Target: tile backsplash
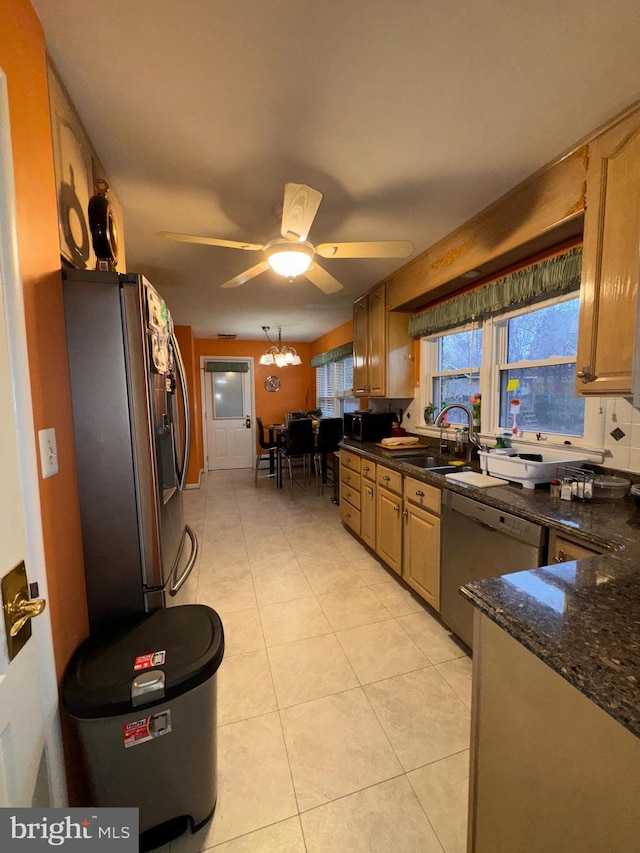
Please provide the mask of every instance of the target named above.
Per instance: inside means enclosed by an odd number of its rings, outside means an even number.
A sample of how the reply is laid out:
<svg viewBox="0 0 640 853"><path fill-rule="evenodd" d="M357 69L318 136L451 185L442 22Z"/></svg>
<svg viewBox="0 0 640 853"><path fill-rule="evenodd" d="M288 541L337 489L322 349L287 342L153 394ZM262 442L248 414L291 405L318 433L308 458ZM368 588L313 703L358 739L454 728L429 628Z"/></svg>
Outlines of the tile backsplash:
<svg viewBox="0 0 640 853"><path fill-rule="evenodd" d="M608 467L633 472L640 473L640 408L634 407L629 399L615 397L602 400L605 411L605 419L604 442L607 455L603 463Z"/></svg>

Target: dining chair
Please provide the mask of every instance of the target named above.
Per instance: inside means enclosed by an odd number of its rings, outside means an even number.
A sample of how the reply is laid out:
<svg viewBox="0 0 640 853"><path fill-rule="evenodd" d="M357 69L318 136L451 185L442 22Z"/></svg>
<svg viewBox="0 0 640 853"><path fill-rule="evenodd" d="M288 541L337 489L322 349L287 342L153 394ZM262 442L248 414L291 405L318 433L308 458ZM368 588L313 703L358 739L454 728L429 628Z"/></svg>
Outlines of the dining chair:
<svg viewBox="0 0 640 853"><path fill-rule="evenodd" d="M286 435L286 444L279 449L280 461L286 460L289 476L292 501L294 497L294 482L292 461L297 460L302 461L303 477L303 484L302 488L306 487L307 471L307 463L311 471L311 460L315 451L315 439L312 420L308 418L290 420Z"/></svg>
<svg viewBox="0 0 640 853"><path fill-rule="evenodd" d="M269 454L270 464L270 472L268 476L274 476L271 470L273 467L272 460L272 454L277 452L279 446L277 440L269 441L265 439L265 431L262 419L259 415L256 419L258 427L258 435L259 449L256 458L254 469L254 485L257 485L259 468L261 463L262 457L265 452Z"/></svg>
<svg viewBox="0 0 640 853"><path fill-rule="evenodd" d="M321 418L318 423L317 439L314 456L315 471L318 485L318 494L323 495L323 487L326 480L328 464L328 457L332 456L331 470L332 482L336 474L334 469L333 454L338 450L344 434L342 418Z"/></svg>

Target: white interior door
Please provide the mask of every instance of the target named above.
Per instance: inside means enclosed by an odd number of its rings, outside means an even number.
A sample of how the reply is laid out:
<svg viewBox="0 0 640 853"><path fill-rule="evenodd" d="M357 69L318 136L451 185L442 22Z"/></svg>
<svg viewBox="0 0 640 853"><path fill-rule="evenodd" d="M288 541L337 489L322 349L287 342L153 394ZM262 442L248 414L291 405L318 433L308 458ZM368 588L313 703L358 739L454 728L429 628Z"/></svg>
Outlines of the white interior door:
<svg viewBox="0 0 640 853"><path fill-rule="evenodd" d="M0 495L0 573L3 577L24 560L29 583L38 583L38 596L46 599L47 594L38 487L38 475L27 359L23 299L17 254L12 156L11 152L6 77L0 69L0 411L0 469L3 475ZM32 623L33 634L13 660L9 661L4 619L0 617L0 807L66 806L66 793L59 726L58 700L49 614L47 610Z"/></svg>
<svg viewBox="0 0 640 853"><path fill-rule="evenodd" d="M223 367L231 363L238 366L246 365L247 369L244 373L239 370L213 370L205 368L205 404L208 470L251 468L254 463L254 441L252 395L253 382L251 361L247 359L207 359L207 363L214 367Z"/></svg>

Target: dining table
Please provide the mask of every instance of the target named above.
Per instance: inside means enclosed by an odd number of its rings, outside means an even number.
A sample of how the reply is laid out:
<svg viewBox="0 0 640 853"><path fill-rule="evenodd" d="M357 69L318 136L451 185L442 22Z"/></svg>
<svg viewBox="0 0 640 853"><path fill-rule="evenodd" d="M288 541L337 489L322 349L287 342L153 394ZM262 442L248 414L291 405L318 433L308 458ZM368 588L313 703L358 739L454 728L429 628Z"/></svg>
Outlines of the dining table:
<svg viewBox="0 0 640 853"><path fill-rule="evenodd" d="M286 446L286 436L288 428L288 424L284 423L275 423L267 425L269 437L269 444L275 444L282 446ZM270 474L275 474L276 484L276 488L282 488L282 468L280 454L275 450L269 450L269 468ZM322 478L324 484L327 480L327 464L326 453L323 453L321 462ZM317 436L318 430L317 421L314 430L314 435Z"/></svg>

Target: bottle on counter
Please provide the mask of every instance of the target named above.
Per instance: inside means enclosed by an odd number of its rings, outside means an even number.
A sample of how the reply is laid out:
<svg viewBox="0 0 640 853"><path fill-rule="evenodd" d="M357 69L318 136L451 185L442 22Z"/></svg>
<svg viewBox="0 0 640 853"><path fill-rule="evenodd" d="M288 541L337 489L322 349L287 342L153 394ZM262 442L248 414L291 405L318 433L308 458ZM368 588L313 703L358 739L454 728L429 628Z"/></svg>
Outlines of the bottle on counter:
<svg viewBox="0 0 640 853"><path fill-rule="evenodd" d="M561 489L561 494L560 496L562 500L572 500L573 482L572 477L564 477L562 482Z"/></svg>

